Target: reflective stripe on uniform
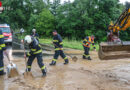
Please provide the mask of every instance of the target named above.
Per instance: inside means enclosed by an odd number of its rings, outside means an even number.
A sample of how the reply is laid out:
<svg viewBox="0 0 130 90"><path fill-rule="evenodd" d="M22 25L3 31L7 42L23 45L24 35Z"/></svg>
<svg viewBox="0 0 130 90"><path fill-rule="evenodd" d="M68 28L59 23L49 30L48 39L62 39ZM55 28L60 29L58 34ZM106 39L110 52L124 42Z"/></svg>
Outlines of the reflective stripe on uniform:
<svg viewBox="0 0 130 90"><path fill-rule="evenodd" d="M87 47L91 47L90 46L89 44L84 44L83 42L83 46Z"/></svg>
<svg viewBox="0 0 130 90"><path fill-rule="evenodd" d="M89 43L87 43L84 45L89 45Z"/></svg>
<svg viewBox="0 0 130 90"><path fill-rule="evenodd" d="M95 47L95 45L92 45L92 47Z"/></svg>
<svg viewBox="0 0 130 90"><path fill-rule="evenodd" d="M35 39L39 39L39 37L38 36L34 36Z"/></svg>
<svg viewBox="0 0 130 90"><path fill-rule="evenodd" d="M57 40L53 40L53 42L60 42Z"/></svg>
<svg viewBox="0 0 130 90"><path fill-rule="evenodd" d="M47 67L44 66L40 68L42 69L43 70Z"/></svg>
<svg viewBox="0 0 130 90"><path fill-rule="evenodd" d="M84 54L85 57L89 57L91 55L86 55Z"/></svg>
<svg viewBox="0 0 130 90"><path fill-rule="evenodd" d="M89 40L85 39L83 40L87 42Z"/></svg>
<svg viewBox="0 0 130 90"><path fill-rule="evenodd" d="M38 46L41 47L40 43Z"/></svg>
<svg viewBox="0 0 130 90"><path fill-rule="evenodd" d="M68 59L69 58L65 57L64 60Z"/></svg>
<svg viewBox="0 0 130 90"><path fill-rule="evenodd" d="M36 51L36 49L31 49L31 51Z"/></svg>
<svg viewBox="0 0 130 90"><path fill-rule="evenodd" d="M3 71L4 69L4 67L0 67L0 71Z"/></svg>
<svg viewBox="0 0 130 90"><path fill-rule="evenodd" d="M84 53L83 56L86 56Z"/></svg>
<svg viewBox="0 0 130 90"><path fill-rule="evenodd" d="M30 53L28 51L27 56L30 56Z"/></svg>
<svg viewBox="0 0 130 90"><path fill-rule="evenodd" d="M55 50L63 50L63 48L55 48Z"/></svg>
<svg viewBox="0 0 130 90"><path fill-rule="evenodd" d="M85 43L81 43L84 45L85 45Z"/></svg>
<svg viewBox="0 0 130 90"><path fill-rule="evenodd" d="M42 52L42 49L39 50L34 53L35 54L37 54Z"/></svg>
<svg viewBox="0 0 130 90"><path fill-rule="evenodd" d="M55 48L55 50L60 50L60 48Z"/></svg>
<svg viewBox="0 0 130 90"><path fill-rule="evenodd" d="M5 44L1 44L0 47L5 47Z"/></svg>
<svg viewBox="0 0 130 90"><path fill-rule="evenodd" d="M31 68L31 66L27 66L27 68Z"/></svg>
<svg viewBox="0 0 130 90"><path fill-rule="evenodd" d="M4 38L4 36L2 35L0 35L0 38Z"/></svg>
<svg viewBox="0 0 130 90"><path fill-rule="evenodd" d="M62 45L64 43L62 42L59 44Z"/></svg>
<svg viewBox="0 0 130 90"><path fill-rule="evenodd" d="M53 61L58 61L55 59L53 59Z"/></svg>

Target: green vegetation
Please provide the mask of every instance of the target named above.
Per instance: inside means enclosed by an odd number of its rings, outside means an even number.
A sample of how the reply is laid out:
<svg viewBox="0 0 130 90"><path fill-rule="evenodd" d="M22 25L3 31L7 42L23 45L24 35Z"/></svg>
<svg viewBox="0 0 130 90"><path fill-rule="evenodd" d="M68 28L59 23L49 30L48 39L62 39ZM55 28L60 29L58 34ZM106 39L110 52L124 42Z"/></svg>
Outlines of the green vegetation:
<svg viewBox="0 0 130 90"><path fill-rule="evenodd" d="M39 35L43 35L43 33L47 36L51 35L49 34L53 32L52 31L54 28L54 17L49 10L45 9L43 9L43 10L40 14L36 23L36 27L39 33Z"/></svg>
<svg viewBox="0 0 130 90"><path fill-rule="evenodd" d="M72 40L81 40L85 37L89 35L95 35L96 39L97 42L106 41L107 31L108 25L109 25L111 21L116 21L120 14L122 13L123 9L125 9L125 5L119 3L119 0L74 0L74 2L66 2L63 4L60 3L60 0L53 0L53 3L49 0L1 0L2 2L2 6L4 7L8 7L12 10L5 10L1 13L0 14L0 23L5 23L9 24L14 31L20 29L20 28L24 28L28 35L29 33L30 35L32 28L36 28L38 33L40 37L44 36L45 37L50 37L52 33L51 32L55 29L60 33L62 37L67 38L71 41ZM120 36L122 40L130 40L129 35L130 37L130 30L126 30L125 32L121 32ZM77 45L77 47L72 45L72 46L76 48L80 46L81 45ZM127 2L126 6L130 6ZM76 44L76 41L72 42Z"/></svg>
<svg viewBox="0 0 130 90"><path fill-rule="evenodd" d="M82 41L72 40L64 39L63 41L63 45L65 48L69 48L76 49L83 50ZM40 43L43 43L53 46L52 41L52 39L40 39ZM99 48L99 45L97 43L96 45L96 50L100 49ZM92 51L92 47L91 45L91 49Z"/></svg>

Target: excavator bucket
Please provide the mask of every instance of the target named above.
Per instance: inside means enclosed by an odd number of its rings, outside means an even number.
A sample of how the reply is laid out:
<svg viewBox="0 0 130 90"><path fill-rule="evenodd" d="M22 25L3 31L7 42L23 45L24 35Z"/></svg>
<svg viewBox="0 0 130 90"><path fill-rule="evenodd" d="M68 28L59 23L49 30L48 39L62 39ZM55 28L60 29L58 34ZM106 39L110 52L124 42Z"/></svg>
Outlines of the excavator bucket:
<svg viewBox="0 0 130 90"><path fill-rule="evenodd" d="M99 50L98 54L100 59L103 60L117 59L126 58L130 58L130 41L125 41L120 43L116 43L110 42L112 43L108 42L104 42L100 43Z"/></svg>

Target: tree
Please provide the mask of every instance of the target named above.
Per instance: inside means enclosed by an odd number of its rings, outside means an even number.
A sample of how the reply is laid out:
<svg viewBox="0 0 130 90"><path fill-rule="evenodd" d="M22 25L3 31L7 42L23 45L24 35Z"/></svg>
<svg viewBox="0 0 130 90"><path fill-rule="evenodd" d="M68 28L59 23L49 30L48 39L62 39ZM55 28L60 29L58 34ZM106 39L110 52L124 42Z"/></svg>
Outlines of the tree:
<svg viewBox="0 0 130 90"><path fill-rule="evenodd" d="M117 0L75 0L73 3L67 2L62 5L58 7L57 11L58 15L57 13L56 23L57 22L59 23L56 25L59 32L64 36L66 36L70 38L74 37L78 39L84 38L87 35L92 35L92 34L96 36L98 41L105 41L107 36L106 34L107 28L110 22L111 21L115 21L119 16L122 10L122 5L118 3L120 2Z"/></svg>
<svg viewBox="0 0 130 90"><path fill-rule="evenodd" d="M49 36L51 35L52 30L54 30L54 17L52 13L48 10L47 9L43 9L41 13L39 15L35 24L35 26L37 30L40 35Z"/></svg>
<svg viewBox="0 0 130 90"><path fill-rule="evenodd" d="M52 4L51 2L50 5L50 10L51 12L54 16L55 22L54 20L55 28L56 29L57 29L56 25L58 24L57 19L56 21L58 14L58 10L61 4L60 5L60 0L53 0Z"/></svg>
<svg viewBox="0 0 130 90"><path fill-rule="evenodd" d="M53 2L50 2L50 0L10 0L10 2L7 0L2 0L4 6L9 6L14 9L10 11L5 10L4 12L0 14L0 23L7 23L14 29L23 27L29 34L32 29L32 28L36 28L40 35L41 34L42 36L43 32L45 36L49 36L50 35L52 30L55 29L64 37L68 37L70 39L74 38L77 39L81 39L85 37L85 36L92 35L92 34L96 36L96 40L100 42L101 41L106 41L107 33L107 28L111 21L115 22L119 16L122 12L125 7L124 5L119 3L119 0L74 0L74 2L70 2L70 0L68 2L64 2L64 4L62 4L61 5L60 0L53 0ZM129 32L129 30L125 32L121 32L121 36L123 40L128 40ZM129 7L129 3L126 3L126 6ZM122 36L125 34L126 36L126 38Z"/></svg>

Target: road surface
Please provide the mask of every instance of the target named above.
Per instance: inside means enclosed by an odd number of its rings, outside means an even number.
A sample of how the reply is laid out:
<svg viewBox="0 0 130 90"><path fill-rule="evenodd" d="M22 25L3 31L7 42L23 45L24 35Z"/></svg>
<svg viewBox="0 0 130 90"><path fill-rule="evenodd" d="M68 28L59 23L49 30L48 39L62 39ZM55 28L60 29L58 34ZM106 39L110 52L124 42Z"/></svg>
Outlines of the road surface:
<svg viewBox="0 0 130 90"><path fill-rule="evenodd" d="M67 65L63 65L63 59L59 58L56 66L49 66L49 64L51 61L53 57L54 56L45 56L44 54L43 58L44 62L47 67L47 70L48 72L46 77L41 77L42 75L41 71L37 64L37 60L34 61L32 67L32 73L34 77L34 79L24 79L23 74L23 73L25 70L25 62L23 56L18 55L12 55L13 50L12 50L10 46L8 48L8 52L10 55L11 60L16 64L20 75L17 77L12 78L8 78L7 75L3 76L0 77L0 90L130 90L130 59L121 59L115 60L103 61L99 60L98 55L99 54L95 51L91 51L91 53L90 53L93 60L91 61L84 60L82 59L82 55L83 51L78 50L64 51L67 53L72 54L76 54L77 58L78 56L78 60L77 62L73 62L69 56L70 63ZM4 59L5 63L5 72L6 70L6 66L8 63L6 56ZM52 53L54 53L53 50Z"/></svg>

